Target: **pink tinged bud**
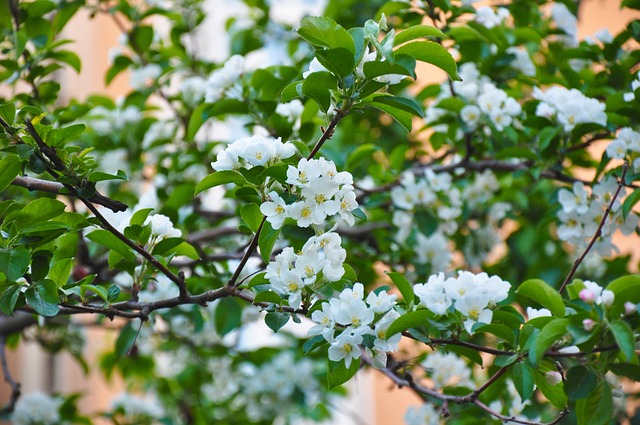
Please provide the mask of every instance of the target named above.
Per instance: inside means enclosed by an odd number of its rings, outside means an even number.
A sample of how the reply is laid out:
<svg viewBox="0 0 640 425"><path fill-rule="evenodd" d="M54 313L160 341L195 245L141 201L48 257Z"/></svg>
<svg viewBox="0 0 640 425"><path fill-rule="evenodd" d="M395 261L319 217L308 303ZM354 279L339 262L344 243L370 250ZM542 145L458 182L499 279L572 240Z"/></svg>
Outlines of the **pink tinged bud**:
<svg viewBox="0 0 640 425"><path fill-rule="evenodd" d="M631 315L637 312L637 308L635 304L631 302L625 302L624 307L625 311L625 315Z"/></svg>
<svg viewBox="0 0 640 425"><path fill-rule="evenodd" d="M588 303L592 303L594 302L596 297L593 291L592 291L588 289L584 289L580 291L579 296L581 300Z"/></svg>
<svg viewBox="0 0 640 425"><path fill-rule="evenodd" d="M602 303L604 306L609 307L613 304L615 298L615 294L610 290L604 290L601 295Z"/></svg>
<svg viewBox="0 0 640 425"><path fill-rule="evenodd" d="M546 380L549 385L554 386L562 382L562 376L559 372L555 371L550 371L552 372L548 372L544 375Z"/></svg>
<svg viewBox="0 0 640 425"><path fill-rule="evenodd" d="M591 319L584 319L582 323L585 331L590 332L592 331L596 323L596 322Z"/></svg>

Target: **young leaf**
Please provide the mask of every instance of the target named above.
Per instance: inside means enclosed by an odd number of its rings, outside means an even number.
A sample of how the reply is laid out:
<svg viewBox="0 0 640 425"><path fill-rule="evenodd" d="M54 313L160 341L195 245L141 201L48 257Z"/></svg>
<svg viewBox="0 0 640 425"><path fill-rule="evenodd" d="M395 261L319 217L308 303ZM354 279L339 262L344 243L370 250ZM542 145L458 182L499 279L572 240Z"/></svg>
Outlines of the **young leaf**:
<svg viewBox="0 0 640 425"><path fill-rule="evenodd" d="M564 303L561 296L558 291L553 288L541 279L531 279L522 283L516 292L516 294L530 299L540 304L551 311L556 317L564 317L565 313Z"/></svg>
<svg viewBox="0 0 640 425"><path fill-rule="evenodd" d="M337 80L331 73L322 71L323 72L315 72L308 75L302 84L302 93L303 95L312 99L318 104L322 111L326 112L331 107L331 90L337 90Z"/></svg>
<svg viewBox="0 0 640 425"><path fill-rule="evenodd" d="M634 333L629 324L622 320L618 320L610 324L610 329L612 332L619 349L623 355L626 362L631 362L635 357L635 344Z"/></svg>
<svg viewBox="0 0 640 425"><path fill-rule="evenodd" d="M358 372L360 365L360 359L352 359L351 363L349 368L346 367L344 361L336 362L329 361L328 374L328 385L329 389L332 389L347 382Z"/></svg>
<svg viewBox="0 0 640 425"><path fill-rule="evenodd" d="M197 195L203 191L219 185L228 184L232 183L241 186L245 184L246 182L245 178L239 173L234 171L228 170L221 170L208 175L196 185L195 195Z"/></svg>
<svg viewBox="0 0 640 425"><path fill-rule="evenodd" d="M260 210L260 208L257 204L253 203L249 203L244 205L241 209L240 213L242 218L250 229L255 233L260 226L264 217Z"/></svg>
<svg viewBox="0 0 640 425"><path fill-rule="evenodd" d="M21 170L23 161L20 160L18 156L14 155L8 155L0 160L0 192L10 185L13 180L19 175Z"/></svg>
<svg viewBox="0 0 640 425"><path fill-rule="evenodd" d="M613 404L613 397L610 385L607 381L603 379L594 390L590 393L588 397L577 401L576 406L576 410L578 425L602 425L610 423L612 414Z"/></svg>
<svg viewBox="0 0 640 425"><path fill-rule="evenodd" d="M566 374L566 380L565 389L569 400L573 401L586 398L591 391L598 385L598 377L592 369L583 365L578 365L568 370Z"/></svg>
<svg viewBox="0 0 640 425"><path fill-rule="evenodd" d="M391 279L395 284L398 289L401 293L406 304L411 304L414 300L415 294L414 296L413 288L409 281L402 274L395 272L385 272Z"/></svg>
<svg viewBox="0 0 640 425"><path fill-rule="evenodd" d="M280 233L280 229L274 230L269 222L265 221L261 232L258 241L258 245L260 250L260 254L262 258L265 263L269 263L271 257L271 253Z"/></svg>
<svg viewBox="0 0 640 425"><path fill-rule="evenodd" d="M289 313L281 312L268 312L265 317L265 321L266 325L276 333L288 322L291 316Z"/></svg>
<svg viewBox="0 0 640 425"><path fill-rule="evenodd" d="M440 38L444 39L448 37L440 30L432 26L422 25L416 25L403 30L399 32L395 35L394 41L394 45L397 46L406 42L421 38L432 37Z"/></svg>
<svg viewBox="0 0 640 425"><path fill-rule="evenodd" d="M429 41L415 41L404 45L395 50L395 54L406 54L420 61L432 64L442 69L447 72L452 80L459 80L461 79L457 71L456 63L450 53L443 47L437 43Z"/></svg>
<svg viewBox="0 0 640 425"><path fill-rule="evenodd" d="M27 271L31 259L29 249L22 247L18 247L14 248L0 248L0 272L4 273L8 281L15 281L23 276Z"/></svg>
<svg viewBox="0 0 640 425"><path fill-rule="evenodd" d="M556 342L567 333L567 329L570 323L569 319L555 319L543 327L529 351L529 358L532 364L535 365L539 364L547 350Z"/></svg>
<svg viewBox="0 0 640 425"><path fill-rule="evenodd" d="M354 41L345 29L330 18L326 17L305 17L302 21L300 27L297 32L301 37L314 46L329 48L345 48L353 55L355 51Z"/></svg>
<svg viewBox="0 0 640 425"><path fill-rule="evenodd" d="M535 381L534 370L525 362L519 362L514 365L512 371L512 379L515 387L523 400L528 400L533 394L535 386Z"/></svg>
<svg viewBox="0 0 640 425"><path fill-rule="evenodd" d="M405 313L394 321L387 330L386 335L387 338L411 328L423 326L428 324L428 320L434 316L429 310L418 310L411 312Z"/></svg>

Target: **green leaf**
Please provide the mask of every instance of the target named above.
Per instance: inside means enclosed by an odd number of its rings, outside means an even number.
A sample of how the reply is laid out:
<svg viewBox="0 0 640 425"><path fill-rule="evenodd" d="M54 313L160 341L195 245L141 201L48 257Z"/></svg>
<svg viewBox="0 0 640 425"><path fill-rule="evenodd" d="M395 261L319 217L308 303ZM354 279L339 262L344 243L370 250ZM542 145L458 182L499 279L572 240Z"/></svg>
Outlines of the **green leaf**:
<svg viewBox="0 0 640 425"><path fill-rule="evenodd" d="M354 41L345 29L330 18L326 17L305 17L302 21L300 27L297 31L300 36L312 45L327 48L344 48L351 52L352 58L355 52Z"/></svg>
<svg viewBox="0 0 640 425"><path fill-rule="evenodd" d="M282 299L280 295L273 291L262 291L255 295L253 302L254 304L263 303L272 303L278 305L282 303Z"/></svg>
<svg viewBox="0 0 640 425"><path fill-rule="evenodd" d="M197 184L195 191L195 195L197 195L203 191L219 185L228 184L232 183L241 186L247 183L244 177L239 173L234 171L228 170L223 170L212 173L207 176Z"/></svg>
<svg viewBox="0 0 640 425"><path fill-rule="evenodd" d="M58 305L45 301L46 293L45 287L39 285L29 287L25 292L25 298L28 303L34 310L38 314L42 316L48 317L52 317L58 314L59 310Z"/></svg>
<svg viewBox="0 0 640 425"><path fill-rule="evenodd" d="M514 354L509 356L505 355L501 355L496 357L494 361L494 365L499 367L503 367L508 366L512 364L517 360L519 359L519 355L518 354Z"/></svg>
<svg viewBox="0 0 640 425"><path fill-rule="evenodd" d="M24 229L39 223L45 222L62 214L65 209L65 204L57 200L46 198L39 198L29 203L19 212L15 218L14 224L15 228L19 230Z"/></svg>
<svg viewBox="0 0 640 425"><path fill-rule="evenodd" d="M133 226L137 225L142 226L148 217L151 211L153 211L153 208L145 208L137 211L133 214L128 225Z"/></svg>
<svg viewBox="0 0 640 425"><path fill-rule="evenodd" d="M323 112L325 112L331 107L331 90L337 90L337 80L331 73L322 71L323 72L315 72L308 75L302 83L302 94L314 100Z"/></svg>
<svg viewBox="0 0 640 425"><path fill-rule="evenodd" d="M80 292L83 299L85 294L87 290L91 291L101 298L105 303L109 303L109 298L107 289L103 287L98 285L86 284L81 284L80 287Z"/></svg>
<svg viewBox="0 0 640 425"><path fill-rule="evenodd" d="M522 283L516 292L516 294L530 299L538 303L551 311L554 316L559 317L564 317L565 313L564 303L559 292L553 288L541 279L531 279Z"/></svg>
<svg viewBox="0 0 640 425"><path fill-rule="evenodd" d="M215 317L215 328L218 333L223 336L237 328L241 325L241 319L242 309L238 303L234 298L222 298L216 306L214 317Z"/></svg>
<svg viewBox="0 0 640 425"><path fill-rule="evenodd" d="M450 78L454 80L460 80L455 61L449 52L439 44L431 41L416 41L404 45L395 50L395 54L406 54L414 58L414 59L434 65L442 69L449 74Z"/></svg>
<svg viewBox="0 0 640 425"><path fill-rule="evenodd" d="M577 425L600 425L609 424L611 420L613 407L613 396L610 386L607 381L603 379L587 398L578 400L576 404Z"/></svg>
<svg viewBox="0 0 640 425"><path fill-rule="evenodd" d="M429 319L433 317L433 314L429 311L424 309L405 313L394 321L387 330L386 335L387 339L396 334L404 331L408 329L427 325Z"/></svg>
<svg viewBox="0 0 640 425"><path fill-rule="evenodd" d="M306 341L303 345L303 353L306 355L318 347L325 344L326 342L322 335L317 335L312 338Z"/></svg>
<svg viewBox="0 0 640 425"><path fill-rule="evenodd" d="M633 208L640 200L640 190L634 190L623 202L622 209L622 213L624 218L627 219L626 218L629 214Z"/></svg>
<svg viewBox="0 0 640 425"><path fill-rule="evenodd" d="M635 381L640 381L640 366L635 364L623 363L616 363L608 365L609 370L615 374L615 375L622 376L626 377Z"/></svg>
<svg viewBox="0 0 640 425"><path fill-rule="evenodd" d="M535 365L539 364L547 350L567 333L567 329L570 323L569 319L555 319L543 327L529 351L529 358L532 364Z"/></svg>
<svg viewBox="0 0 640 425"><path fill-rule="evenodd" d="M14 103L10 102L11 103L5 103L0 106L0 118L6 122L9 126L13 125L16 115L16 107Z"/></svg>
<svg viewBox="0 0 640 425"><path fill-rule="evenodd" d="M109 287L107 291L108 297L107 295L108 303L112 303L116 301L119 297L121 292L121 290L118 285L113 284Z"/></svg>
<svg viewBox="0 0 640 425"><path fill-rule="evenodd" d="M117 174L112 174L96 171L98 172L92 172L89 176L89 180L94 183L102 181L113 180L121 180L128 181L128 177L122 170L118 170Z"/></svg>
<svg viewBox="0 0 640 425"><path fill-rule="evenodd" d="M625 302L630 302L636 304L640 303L640 275L627 275L612 281L605 289L611 290L615 295L614 301L607 311L608 317L617 318L624 312L624 306Z"/></svg>
<svg viewBox="0 0 640 425"><path fill-rule="evenodd" d="M76 72L76 73L80 73L82 65L80 57L75 53L71 51L67 50L60 50L52 52L48 55L51 59L55 59L59 62L65 63L72 67Z"/></svg>
<svg viewBox="0 0 640 425"><path fill-rule="evenodd" d="M416 25L396 33L394 40L394 46L397 46L406 42L421 38L432 37L442 38L443 39L448 38L442 31L432 26L422 25Z"/></svg>
<svg viewBox="0 0 640 425"><path fill-rule="evenodd" d="M13 248L0 248L0 272L4 273L8 281L15 281L23 276L27 271L31 259L29 249L22 247L17 247Z"/></svg>
<svg viewBox="0 0 640 425"><path fill-rule="evenodd" d="M514 385L522 400L529 400L533 394L535 386L535 377L534 370L525 362L519 362L514 365L511 374Z"/></svg>
<svg viewBox="0 0 640 425"><path fill-rule="evenodd" d="M240 213L242 218L250 229L254 232L257 232L262 222L264 217L260 210L260 208L257 204L253 203L249 203L244 205L241 209Z"/></svg>
<svg viewBox="0 0 640 425"><path fill-rule="evenodd" d="M351 363L349 368L346 367L344 361L338 362L329 361L328 370L328 385L329 389L332 389L347 382L358 372L360 365L360 359L352 359Z"/></svg>
<svg viewBox="0 0 640 425"><path fill-rule="evenodd" d="M386 113L390 116L410 133L412 126L412 122L413 118L411 113L405 110L382 103L375 101L369 101L363 104L364 105L371 106L381 111Z"/></svg>
<svg viewBox="0 0 640 425"><path fill-rule="evenodd" d="M289 313L283 312L268 312L265 317L265 321L266 325L276 333L288 322L291 316Z"/></svg>
<svg viewBox="0 0 640 425"><path fill-rule="evenodd" d="M421 106L413 100L406 98L385 94L376 94L364 100L363 99L363 103L368 103L370 98L374 103L382 104L405 111L417 116L424 117L424 112Z"/></svg>
<svg viewBox="0 0 640 425"><path fill-rule="evenodd" d="M213 103L206 103L197 106L189 117L186 136L187 141L192 141L200 128L209 118L221 115L239 113L245 113L249 111L246 103L237 99L223 99Z"/></svg>
<svg viewBox="0 0 640 425"><path fill-rule="evenodd" d="M67 258L55 262L51 268L48 274L49 279L56 283L57 286L61 288L66 284L68 280L74 265L73 259Z"/></svg>
<svg viewBox="0 0 640 425"><path fill-rule="evenodd" d="M352 73L355 65L354 62L354 56L353 52L345 48L332 48L334 49L320 50L315 51L315 55L318 60L323 66L336 75L344 77Z"/></svg>
<svg viewBox="0 0 640 425"><path fill-rule="evenodd" d="M489 333L498 337L512 344L515 343L515 338L516 336L513 330L507 326L502 324L497 324L487 324L476 327L473 328L474 333Z"/></svg>
<svg viewBox="0 0 640 425"><path fill-rule="evenodd" d="M365 62L363 66L363 71L366 78L371 79L385 75L397 74L410 76L415 79L416 77L415 71L416 63L415 59L408 55L401 55L396 55L395 62L393 63L386 61L377 61Z"/></svg>
<svg viewBox="0 0 640 425"><path fill-rule="evenodd" d="M117 253L129 261L136 261L136 256L128 245L127 245L110 232L103 229L98 229L86 235L87 238Z"/></svg>
<svg viewBox="0 0 640 425"><path fill-rule="evenodd" d="M598 378L594 371L588 367L583 365L577 365L567 371L566 376L565 390L569 400L573 401L586 398L591 391L596 388L598 382Z"/></svg>
<svg viewBox="0 0 640 425"><path fill-rule="evenodd" d="M610 329L612 332L619 349L623 355L626 362L631 362L635 357L635 344L634 333L629 324L622 320L618 320L610 324Z"/></svg>
<svg viewBox="0 0 640 425"><path fill-rule="evenodd" d="M131 322L128 322L122 329L116 341L115 346L114 354L119 358L123 356L130 350L133 345L137 334L137 330L133 326Z"/></svg>
<svg viewBox="0 0 640 425"><path fill-rule="evenodd" d="M5 315L12 316L17 302L21 293L22 285L13 285L8 287L7 287L0 297L0 309Z"/></svg>
<svg viewBox="0 0 640 425"><path fill-rule="evenodd" d="M351 212L355 218L363 222L367 222L367 217L363 210L361 208L357 208L352 211Z"/></svg>
<svg viewBox="0 0 640 425"><path fill-rule="evenodd" d="M551 404L557 408L561 409L567 407L567 397L564 390L564 384L561 382L555 385L551 385L547 380L545 373L544 373L536 369L535 374L536 380L536 384L541 393L549 400Z"/></svg>
<svg viewBox="0 0 640 425"><path fill-rule="evenodd" d="M640 0L623 0L621 6L622 7L630 8L633 9L640 10Z"/></svg>
<svg viewBox="0 0 640 425"><path fill-rule="evenodd" d="M281 102L284 103L290 102L291 100L296 99L302 97L302 85L303 81L296 81L291 83L284 88L281 94Z"/></svg>
<svg viewBox="0 0 640 425"><path fill-rule="evenodd" d="M265 263L269 263L271 256L272 251L280 233L280 229L274 230L269 222L265 221L259 236L258 241L258 245L260 252L262 258Z"/></svg>
<svg viewBox="0 0 640 425"><path fill-rule="evenodd" d="M147 50L150 46L153 40L154 32L152 27L148 26L143 26L141 25L136 27L131 31L130 42L133 48L138 52L143 52Z"/></svg>
<svg viewBox="0 0 640 425"><path fill-rule="evenodd" d="M15 155L8 155L0 160L0 192L5 190L13 181L20 173L22 166L23 161L19 159L19 157Z"/></svg>
<svg viewBox="0 0 640 425"><path fill-rule="evenodd" d="M412 286L408 280L401 274L396 272L385 272L391 279L395 284L398 289L401 293L406 304L408 305L413 302L415 297Z"/></svg>

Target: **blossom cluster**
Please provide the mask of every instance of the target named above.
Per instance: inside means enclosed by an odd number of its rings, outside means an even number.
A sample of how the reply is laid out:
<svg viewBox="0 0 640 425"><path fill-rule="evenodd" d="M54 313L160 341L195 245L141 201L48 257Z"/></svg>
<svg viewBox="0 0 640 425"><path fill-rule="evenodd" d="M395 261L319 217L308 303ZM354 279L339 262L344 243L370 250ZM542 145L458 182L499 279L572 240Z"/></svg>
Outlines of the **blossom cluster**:
<svg viewBox="0 0 640 425"><path fill-rule="evenodd" d="M421 363L427 372L428 377L433 381L434 387L439 389L448 386L457 386L472 387L473 383L471 377L471 370L464 360L452 353L443 353L438 351L429 354L425 360Z"/></svg>
<svg viewBox="0 0 640 425"><path fill-rule="evenodd" d="M476 274L466 271L459 271L458 276L445 279L444 273L430 276L426 283L414 285L413 290L420 300L419 306L423 306L437 315L446 315L452 309L462 314L465 319L464 328L469 334L473 334L473 326L477 323L490 324L494 315L492 309L501 301L507 298L511 285L497 276L489 276L485 273Z"/></svg>
<svg viewBox="0 0 640 425"><path fill-rule="evenodd" d="M344 360L346 367L350 367L352 361L361 357L362 352L360 347L364 342L365 336L373 336L373 343L365 347L366 352L373 358L373 365L377 367L385 367L387 358L386 353L396 351L401 338L399 333L387 339L386 331L394 320L400 316L393 308L395 304L396 295L390 295L384 290L370 293L365 299L364 294L364 286L360 283L355 283L352 288L346 288L339 295L322 304L322 308L313 312L311 319L318 324L309 329L310 336L321 335L330 345L328 352L330 360L336 362Z"/></svg>
<svg viewBox="0 0 640 425"><path fill-rule="evenodd" d="M60 425L60 418L59 409L62 404L62 400L54 398L41 392L36 392L22 395L16 404L11 417L12 423L16 425Z"/></svg>
<svg viewBox="0 0 640 425"><path fill-rule="evenodd" d="M287 183L291 185L291 191L295 196L295 202L288 204L276 191L271 191L268 195L270 200L262 204L260 209L274 229L279 229L287 218L293 218L299 227L308 227L312 224L317 225L323 224L326 218L337 214L350 225L354 225L355 219L352 212L358 207L353 185L353 176L347 172L338 172L334 163L323 158L317 159L310 159L302 158L296 166L290 165L287 171Z"/></svg>
<svg viewBox="0 0 640 425"><path fill-rule="evenodd" d="M251 422L260 422L279 417L299 415L303 412L296 411L299 406L293 405L302 397L308 408L313 408L314 403L320 402L319 396L320 387L318 381L313 379L315 366L311 359L296 359L291 352L281 352L270 360L259 365L254 363L244 362L234 367L228 358L213 359L208 365L208 369L211 373L212 381L203 386L203 394L216 405L231 401L228 406L216 406L216 415L223 419L232 415L227 409L242 410L248 417Z"/></svg>
<svg viewBox="0 0 640 425"><path fill-rule="evenodd" d="M615 178L611 176L607 176L594 186L589 194L583 182L574 182L573 190L561 189L558 193L558 199L562 209L557 213L560 221L557 231L558 238L580 247L586 246L587 241L591 239L596 232L606 210L610 203L613 196L617 189L618 184ZM639 217L634 213L629 213L625 220L621 214L616 215L622 205L620 198L625 196L626 189L622 188L619 196L612 206L611 213L602 229L601 236L593 247L602 255L608 255L615 247L609 236L616 230L620 230L624 235L634 234L638 230Z"/></svg>
<svg viewBox="0 0 640 425"><path fill-rule="evenodd" d="M118 395L112 400L111 405L112 409L118 417L118 423L131 424L147 423L151 420L156 421L162 419L165 415L164 409L156 397L152 395L142 396L132 394L127 392L123 392Z"/></svg>
<svg viewBox="0 0 640 425"><path fill-rule="evenodd" d="M212 168L217 171L228 170L237 170L241 168L251 169L255 166L267 166L276 163L281 160L291 157L295 154L295 148L292 143L287 142L283 143L280 138L276 139L257 135L249 137L244 137L235 141L218 153L216 161L211 163Z"/></svg>
<svg viewBox="0 0 640 425"><path fill-rule="evenodd" d="M618 159L632 158L633 162L633 167L636 172L640 172L640 132L635 131L629 127L625 127L620 130L614 140L607 146L606 151L607 155L611 158Z"/></svg>
<svg viewBox="0 0 640 425"><path fill-rule="evenodd" d="M604 126L607 124L607 116L605 112L605 104L595 99L587 97L578 90L558 86L554 86L544 90L534 86L533 97L540 101L536 109L536 115L544 118L554 119L563 126L564 130L568 132L572 131L576 125L586 123L595 123Z"/></svg>
<svg viewBox="0 0 640 425"><path fill-rule="evenodd" d="M461 190L452 184L452 176L447 173L435 173L430 168L424 172L424 179L418 179L415 174L407 172L402 175L399 186L394 187L391 191L391 198L394 206L398 208L394 213L392 222L398 229L396 240L403 244L412 233L416 211L421 210L432 211L438 222L438 227L431 235L426 236L420 232L415 233L414 248L418 262L422 264L429 264L433 270L444 270L451 264L452 256L447 236L455 234L459 227L458 219L462 214L464 204L471 208L483 207L500 188L498 180L490 169L475 175L475 179ZM489 208L488 223L473 231L483 234L481 240L488 242L485 246L465 246L465 254L473 265L480 264L486 255L498 241L496 229L498 222L504 218L509 205L504 203L496 203Z"/></svg>
<svg viewBox="0 0 640 425"><path fill-rule="evenodd" d="M303 292L306 288L313 289L324 283L337 281L343 276L345 271L343 265L346 258L346 252L341 246L341 238L337 233L328 232L320 235L311 237L305 244L299 253L295 253L293 248L287 247L268 264L265 278L269 280L273 290L284 296L288 296L289 305L298 309L301 305ZM323 280L319 281L317 277L322 271Z"/></svg>
<svg viewBox="0 0 640 425"><path fill-rule="evenodd" d="M476 129L484 118L499 131L513 124L515 119L521 115L522 111L520 104L503 90L498 88L488 77L481 75L475 63L469 62L459 66L459 74L463 80L453 82L453 91L448 84L442 84L440 93L433 103L427 108L425 120L427 124L434 123L449 112L445 109L437 108L438 102L450 98L455 95L466 101L467 105L460 110L460 119L470 131ZM434 125L434 131L441 132L446 132L448 128L446 125ZM519 53L515 56L523 61L524 57ZM485 129L490 133L491 129Z"/></svg>

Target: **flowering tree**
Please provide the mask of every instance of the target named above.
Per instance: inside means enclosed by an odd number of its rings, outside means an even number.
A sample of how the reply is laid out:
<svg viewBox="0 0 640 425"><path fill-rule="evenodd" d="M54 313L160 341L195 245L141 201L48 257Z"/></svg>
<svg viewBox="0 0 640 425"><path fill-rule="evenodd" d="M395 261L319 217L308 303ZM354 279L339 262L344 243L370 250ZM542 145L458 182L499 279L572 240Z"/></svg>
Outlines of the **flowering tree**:
<svg viewBox="0 0 640 425"><path fill-rule="evenodd" d="M602 31L589 40L576 39L576 3L527 1L475 8L472 1L317 2L292 20L290 2L246 0L228 23L231 56L221 64L201 56L196 36L206 18L201 1L11 0L0 4L2 98L0 104L0 232L0 323L2 369L13 395L2 413L16 424L93 423L75 407L80 395L20 394L20 386L6 366L5 345L16 346L22 337L37 339L50 352L69 351L87 369L82 353L83 326L114 327L118 337L98 363L107 378L119 373L131 391L114 398L110 411L90 413L118 424L290 423L328 420L343 385L362 368L371 368L425 401L404 416L408 424L493 422L607 424L635 416L620 385L640 378L636 347L640 277L629 273L638 267L616 247L617 233L637 235L639 218L633 207L640 198L640 82L637 72L640 21L633 21L618 35ZM62 67L80 70L82 62L60 35L71 18L80 10L112 18L124 34L105 77L107 83L128 70L132 91L116 101L100 95L63 102L55 72ZM416 63L431 64L447 73L441 84L424 86L416 76ZM275 343L251 344L255 332L270 333ZM624 0L622 7L639 8L638 1Z"/></svg>

